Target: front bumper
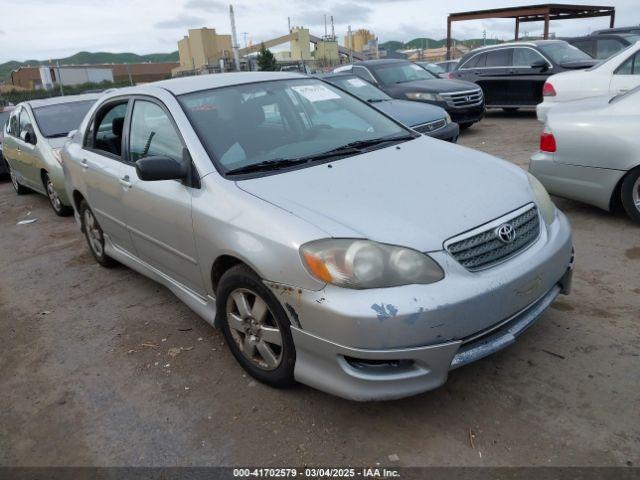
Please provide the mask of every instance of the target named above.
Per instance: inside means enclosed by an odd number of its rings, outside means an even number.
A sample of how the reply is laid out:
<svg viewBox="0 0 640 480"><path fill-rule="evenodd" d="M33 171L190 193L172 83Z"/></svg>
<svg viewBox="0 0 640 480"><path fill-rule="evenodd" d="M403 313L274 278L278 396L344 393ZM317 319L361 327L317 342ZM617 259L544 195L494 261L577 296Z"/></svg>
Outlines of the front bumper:
<svg viewBox="0 0 640 480"><path fill-rule="evenodd" d="M480 272L468 272L444 251L430 254L446 269L447 277L436 284L356 291L329 286L317 292L299 290L292 292L277 287L272 290L283 302L292 322L297 355L295 373L297 381L342 397L357 400L381 400L399 398L436 388L445 382L449 371L490 354L514 342L515 338L538 319L559 293L569 291L572 276L573 252L569 225L565 216L559 212L553 224L543 230L536 243L505 263Z"/></svg>
<svg viewBox="0 0 640 480"><path fill-rule="evenodd" d="M453 121L459 124L467 124L479 122L484 116L485 112L485 107L484 103L478 106L465 108L453 108L445 104L447 106L445 108L451 117Z"/></svg>
<svg viewBox="0 0 640 480"><path fill-rule="evenodd" d="M450 142L455 143L457 142L459 135L459 126L457 123L453 122L448 124L444 127L431 133L425 134L431 137Z"/></svg>

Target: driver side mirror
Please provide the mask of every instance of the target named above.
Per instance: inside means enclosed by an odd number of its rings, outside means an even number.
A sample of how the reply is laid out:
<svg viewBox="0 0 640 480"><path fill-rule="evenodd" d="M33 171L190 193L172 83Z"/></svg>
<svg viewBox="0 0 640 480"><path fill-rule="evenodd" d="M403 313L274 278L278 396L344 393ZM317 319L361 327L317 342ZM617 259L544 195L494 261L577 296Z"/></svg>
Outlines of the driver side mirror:
<svg viewBox="0 0 640 480"><path fill-rule="evenodd" d="M21 133L21 139L26 143L34 145L37 143L37 138L34 130L32 125L31 124L27 124L25 128L25 131Z"/></svg>
<svg viewBox="0 0 640 480"><path fill-rule="evenodd" d="M540 60L537 60L531 64L531 68L538 69L542 71L544 71L548 70L549 66L547 62L543 59L538 59Z"/></svg>
<svg viewBox="0 0 640 480"><path fill-rule="evenodd" d="M180 180L186 180L189 176L189 170L185 162L182 163L170 157L164 156L152 156L138 159L135 164L138 177L144 181Z"/></svg>

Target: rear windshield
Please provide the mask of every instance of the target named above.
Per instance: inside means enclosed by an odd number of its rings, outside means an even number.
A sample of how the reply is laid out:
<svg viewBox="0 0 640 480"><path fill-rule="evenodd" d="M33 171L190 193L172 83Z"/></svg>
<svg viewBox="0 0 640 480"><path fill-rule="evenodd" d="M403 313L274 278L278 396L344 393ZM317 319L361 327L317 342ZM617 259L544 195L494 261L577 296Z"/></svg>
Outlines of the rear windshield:
<svg viewBox="0 0 640 480"><path fill-rule="evenodd" d="M376 74L383 84L389 85L421 80L429 80L437 77L423 68L413 63L408 62L406 63L395 63L378 66L374 68Z"/></svg>
<svg viewBox="0 0 640 480"><path fill-rule="evenodd" d="M591 56L576 47L565 42L556 42L554 43L542 44L538 47L557 64L561 64L565 62L588 60L594 60Z"/></svg>
<svg viewBox="0 0 640 480"><path fill-rule="evenodd" d="M85 101L78 101L35 108L33 110L36 122L43 136L49 138L66 136L69 132L78 128L87 113L96 100L87 100Z"/></svg>
<svg viewBox="0 0 640 480"><path fill-rule="evenodd" d="M325 80L345 90L364 101L377 101L390 100L391 98L385 93L371 84L363 80L356 76L351 77L329 78Z"/></svg>

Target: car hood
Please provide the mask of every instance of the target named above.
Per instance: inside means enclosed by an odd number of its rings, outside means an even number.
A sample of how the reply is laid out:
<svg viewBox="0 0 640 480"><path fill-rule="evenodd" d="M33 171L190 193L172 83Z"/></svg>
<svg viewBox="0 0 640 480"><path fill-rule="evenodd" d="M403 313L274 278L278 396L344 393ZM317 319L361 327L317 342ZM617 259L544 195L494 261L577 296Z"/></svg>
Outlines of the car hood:
<svg viewBox="0 0 640 480"><path fill-rule="evenodd" d="M372 103L371 105L404 124L408 126L414 126L445 118L446 114L445 110L437 106L419 102L400 100L389 100L385 101Z"/></svg>
<svg viewBox="0 0 640 480"><path fill-rule="evenodd" d="M238 187L301 218L327 233L327 237L342 238L365 238L384 243L406 246L423 252L442 250L444 241L454 236L495 219L533 201L533 195L524 172L514 165L474 150L425 137L421 137L402 144L343 159L335 162L253 179L237 181Z"/></svg>
<svg viewBox="0 0 640 480"><path fill-rule="evenodd" d="M394 87L402 89L405 92L432 93L439 93L478 90L479 88L476 84L469 82L460 80L438 79L430 79L428 80L420 80L395 84Z"/></svg>

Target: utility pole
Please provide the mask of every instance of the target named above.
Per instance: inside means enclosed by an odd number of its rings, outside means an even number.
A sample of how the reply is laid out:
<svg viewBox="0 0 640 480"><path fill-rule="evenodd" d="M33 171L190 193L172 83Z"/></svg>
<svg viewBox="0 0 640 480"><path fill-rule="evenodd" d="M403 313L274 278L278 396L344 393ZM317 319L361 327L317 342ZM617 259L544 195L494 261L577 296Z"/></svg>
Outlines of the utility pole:
<svg viewBox="0 0 640 480"><path fill-rule="evenodd" d="M235 67L235 71L240 71L239 48L237 39L237 35L235 22L235 18L234 14L233 5L229 5L230 13L230 18L232 33L233 50Z"/></svg>
<svg viewBox="0 0 640 480"><path fill-rule="evenodd" d="M62 82L60 66L59 61L58 59L56 62L58 81L60 93L61 96L64 96L63 86Z"/></svg>
<svg viewBox="0 0 640 480"><path fill-rule="evenodd" d="M348 44L349 58L349 63L353 63L353 59L352 48L353 40L352 36L351 25L348 25L348 35L347 35L349 46Z"/></svg>
<svg viewBox="0 0 640 480"><path fill-rule="evenodd" d="M132 79L132 77L129 64L127 63L126 62L126 67L130 84L132 86L134 85Z"/></svg>

